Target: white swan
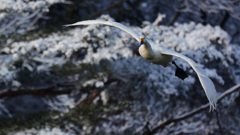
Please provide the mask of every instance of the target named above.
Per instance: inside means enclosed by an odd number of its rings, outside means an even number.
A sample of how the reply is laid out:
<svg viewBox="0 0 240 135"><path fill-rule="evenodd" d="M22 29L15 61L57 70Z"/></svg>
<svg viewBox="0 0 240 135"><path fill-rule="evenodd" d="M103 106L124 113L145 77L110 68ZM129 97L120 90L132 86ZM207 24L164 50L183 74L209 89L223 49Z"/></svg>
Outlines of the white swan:
<svg viewBox="0 0 240 135"><path fill-rule="evenodd" d="M203 70L199 65L189 58L183 55L172 50L170 50L160 45L155 45L152 41L141 36L137 33L123 25L117 22L106 21L96 20L89 20L85 21L81 21L73 24L65 25L66 26L91 25L89 24L101 24L116 27L126 32L136 39L141 45L139 48L139 52L142 57L150 62L155 64L159 64L165 67L169 65L169 64L172 60L172 56L178 57L181 58L191 65L191 66L197 74L197 75L204 90L209 101L210 105L210 111L212 110L216 110L216 108L217 96L215 87L213 83Z"/></svg>

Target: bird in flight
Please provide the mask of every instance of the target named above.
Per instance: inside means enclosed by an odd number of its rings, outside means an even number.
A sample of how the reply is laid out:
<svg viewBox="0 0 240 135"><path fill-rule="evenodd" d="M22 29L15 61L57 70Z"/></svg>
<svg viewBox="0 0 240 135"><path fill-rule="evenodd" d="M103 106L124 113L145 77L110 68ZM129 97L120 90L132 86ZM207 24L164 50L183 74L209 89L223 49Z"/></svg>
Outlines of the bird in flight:
<svg viewBox="0 0 240 135"><path fill-rule="evenodd" d="M163 66L166 67L172 62L176 67L177 68L175 74L177 76L183 80L188 76L185 71L178 67L177 65L172 59L173 56L180 58L186 61L193 69L196 73L204 90L209 102L210 106L210 111L212 110L216 110L216 108L217 96L215 87L213 83L210 79L206 74L204 70L199 65L189 58L175 51L168 49L163 46L154 44L153 41L152 41L130 29L122 24L117 22L108 21L96 20L85 20L87 21L82 21L64 26L71 26L88 25L99 24L106 25L118 28L128 33L140 43L140 46L138 50L140 55L145 59L150 62L154 64L158 64Z"/></svg>

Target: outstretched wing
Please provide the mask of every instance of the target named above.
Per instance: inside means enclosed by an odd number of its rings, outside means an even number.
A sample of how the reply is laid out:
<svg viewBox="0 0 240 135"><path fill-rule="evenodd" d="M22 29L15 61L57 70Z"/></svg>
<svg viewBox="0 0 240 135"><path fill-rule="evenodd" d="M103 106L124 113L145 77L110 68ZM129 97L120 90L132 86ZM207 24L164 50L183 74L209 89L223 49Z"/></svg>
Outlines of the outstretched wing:
<svg viewBox="0 0 240 135"><path fill-rule="evenodd" d="M216 99L217 101L216 95L216 91L215 87L213 83L210 79L206 74L202 68L193 61L187 57L181 54L163 47L157 47L161 54L172 55L183 59L191 65L191 66L197 74L200 81L202 85L208 99L210 104L210 110L215 109L216 109ZM89 20L85 21L81 21L73 24L65 25L66 26L74 26L83 25L100 24L107 25L115 27L120 29L126 32L136 39L139 43L141 42L141 38L140 35L127 27L119 23L115 22L106 21L96 20ZM155 49L156 49L155 46L150 45Z"/></svg>
<svg viewBox="0 0 240 135"><path fill-rule="evenodd" d="M82 21L67 25L63 25L68 27L69 26L87 25L96 24L100 24L112 26L120 29L126 32L136 39L139 43L140 41L140 35L127 27L122 24L121 24L117 22L106 21L98 20L89 20L85 21Z"/></svg>
<svg viewBox="0 0 240 135"><path fill-rule="evenodd" d="M214 110L216 109L216 105L217 99L216 91L215 87L213 83L210 79L206 74L205 72L199 65L189 58L183 55L172 50L170 50L166 48L160 47L159 49L161 54L163 54L175 56L181 58L190 64L191 66L197 74L197 75L204 90L209 101L210 105L210 112L213 108Z"/></svg>

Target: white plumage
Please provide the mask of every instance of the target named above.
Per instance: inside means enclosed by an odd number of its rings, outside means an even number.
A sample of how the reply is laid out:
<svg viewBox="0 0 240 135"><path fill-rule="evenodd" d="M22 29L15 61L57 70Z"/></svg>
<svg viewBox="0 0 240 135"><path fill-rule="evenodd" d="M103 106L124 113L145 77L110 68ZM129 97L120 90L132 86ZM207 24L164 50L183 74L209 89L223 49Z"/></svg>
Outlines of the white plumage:
<svg viewBox="0 0 240 135"><path fill-rule="evenodd" d="M173 61L172 60L172 56L178 57L186 61L194 70L196 72L202 86L205 92L210 104L210 111L216 109L216 104L217 100L216 91L215 87L213 83L202 68L199 65L189 58L183 55L172 50L170 50L160 45L156 45L150 40L140 36L140 35L127 27L119 23L115 22L108 21L94 20L88 20L86 21L81 21L73 24L65 25L66 26L90 25L93 24L101 24L116 27L126 32L136 39L141 45L139 48L139 52L142 57L150 62L155 64L159 64L165 67L169 65L169 62Z"/></svg>

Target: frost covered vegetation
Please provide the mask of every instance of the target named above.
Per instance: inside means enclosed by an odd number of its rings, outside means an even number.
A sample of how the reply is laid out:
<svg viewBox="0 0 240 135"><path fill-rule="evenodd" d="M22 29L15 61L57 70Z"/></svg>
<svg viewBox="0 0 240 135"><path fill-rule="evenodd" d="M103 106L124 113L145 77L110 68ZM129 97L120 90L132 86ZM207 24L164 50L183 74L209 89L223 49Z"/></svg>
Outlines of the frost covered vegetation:
<svg viewBox="0 0 240 135"><path fill-rule="evenodd" d="M65 2L65 0L39 0L35 1L27 0L0 0L1 5L0 6L0 35L0 42L1 44L10 42L11 44L12 40L14 39L21 38L21 35L26 35L27 32L37 29L37 25L36 24L39 19L48 18L43 14L49 11L49 8L52 4L60 2ZM13 38L13 39L9 39L10 37Z"/></svg>
<svg viewBox="0 0 240 135"><path fill-rule="evenodd" d="M0 62L0 81L1 85L0 98L0 133L5 134L65 134L142 134L152 130L159 124L169 118L186 113L208 102L207 101L196 75L187 63L179 59L175 59L176 63L189 73L189 77L183 81L174 76L175 66L164 68L158 65L151 64L141 58L137 52L139 44L126 33L113 27L94 25L85 27L65 28L46 35L35 38L26 38L16 41L12 34L22 35L16 31L22 29L28 36L30 24L34 19L30 18L25 25L14 22L10 28L14 31L9 30L1 39ZM193 22L185 23L176 23L172 26L157 25L163 15L161 15L153 22L144 21L140 28L126 24L132 29L144 34L158 44L182 53L202 65L215 84L219 95L229 88L240 82L240 45L231 43L231 37L218 26L205 25ZM158 132L164 134L238 134L240 130L239 92L230 95L218 103L218 113L210 113L206 110L181 121L167 126ZM23 15L29 11L28 16L37 10L33 7L47 10L50 4L60 1L33 1L37 6L30 6L19 0L19 8L11 7L9 3L5 3L0 6L7 16L1 18L1 30L10 23L8 17L18 18L16 13ZM115 20L106 14L97 19L106 20ZM37 3L44 3L41 8ZM35 15L41 15L40 11Z"/></svg>

